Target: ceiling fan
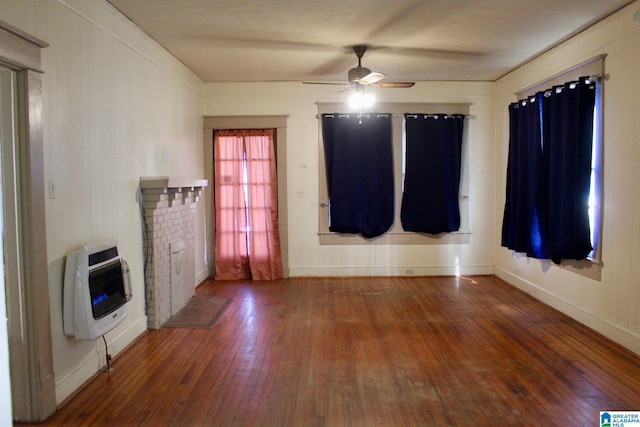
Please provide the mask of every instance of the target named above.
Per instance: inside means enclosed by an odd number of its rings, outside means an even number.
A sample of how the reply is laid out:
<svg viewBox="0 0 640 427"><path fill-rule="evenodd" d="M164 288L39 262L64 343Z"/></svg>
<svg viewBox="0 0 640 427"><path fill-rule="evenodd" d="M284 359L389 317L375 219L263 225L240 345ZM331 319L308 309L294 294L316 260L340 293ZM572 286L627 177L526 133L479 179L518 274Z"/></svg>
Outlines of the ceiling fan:
<svg viewBox="0 0 640 427"><path fill-rule="evenodd" d="M358 63L357 67L351 68L348 72L348 83L320 82L302 82L306 84L347 85L356 89L356 91L362 91L365 86L375 86L385 88L409 88L414 86L415 82L381 81L388 75L373 71L368 68L361 65L361 60L367 49L367 45L353 45L353 50L358 59Z"/></svg>

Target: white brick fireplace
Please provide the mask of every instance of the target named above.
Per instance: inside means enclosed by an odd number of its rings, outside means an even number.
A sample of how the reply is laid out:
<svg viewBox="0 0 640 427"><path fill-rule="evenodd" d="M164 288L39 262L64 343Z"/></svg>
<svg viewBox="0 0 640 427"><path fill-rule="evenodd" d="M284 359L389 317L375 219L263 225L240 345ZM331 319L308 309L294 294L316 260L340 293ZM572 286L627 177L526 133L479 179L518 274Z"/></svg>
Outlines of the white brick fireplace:
<svg viewBox="0 0 640 427"><path fill-rule="evenodd" d="M195 207L202 192L203 188L207 186L207 180L173 178L169 177L141 177L140 186L144 210L143 225L143 239L145 262L145 295L149 329L157 329L182 307L195 293Z"/></svg>

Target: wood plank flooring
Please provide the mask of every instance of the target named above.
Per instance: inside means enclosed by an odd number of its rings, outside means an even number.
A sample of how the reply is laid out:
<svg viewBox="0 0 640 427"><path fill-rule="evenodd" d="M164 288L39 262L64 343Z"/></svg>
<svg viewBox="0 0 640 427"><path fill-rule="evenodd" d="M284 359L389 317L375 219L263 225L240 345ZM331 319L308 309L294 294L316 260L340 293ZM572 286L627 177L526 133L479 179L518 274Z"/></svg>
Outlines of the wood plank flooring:
<svg viewBox="0 0 640 427"><path fill-rule="evenodd" d="M492 276L476 277L305 279L296 278L270 282L205 282L197 288L197 294L229 297L234 300L212 329L163 329L145 333L112 362L113 372L99 373L61 407L55 415L38 426L514 426L595 426L601 410L640 410L640 360L638 356Z"/></svg>

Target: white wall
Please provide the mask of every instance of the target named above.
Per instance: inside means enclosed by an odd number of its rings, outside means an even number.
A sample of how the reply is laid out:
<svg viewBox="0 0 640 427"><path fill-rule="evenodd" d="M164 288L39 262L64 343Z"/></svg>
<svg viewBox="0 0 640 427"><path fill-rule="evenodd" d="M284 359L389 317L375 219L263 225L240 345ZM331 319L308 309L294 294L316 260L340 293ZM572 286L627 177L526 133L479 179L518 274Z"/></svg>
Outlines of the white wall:
<svg viewBox="0 0 640 427"><path fill-rule="evenodd" d="M343 102L348 95L337 93L340 88L323 85L306 85L295 83L206 83L205 115L216 116L253 115L288 115L287 128L287 150L289 266L291 276L402 275L408 267L418 274L493 273L493 255L495 204L494 160L494 88L492 83L436 82L421 82L411 89L382 89L377 91L378 102L429 103L471 103L470 112L473 118L464 123L469 128L470 196L470 229L472 233L469 244L389 245L376 244L360 245L320 245L318 235L319 175L318 160L318 102ZM301 190L305 195L304 199L296 197Z"/></svg>
<svg viewBox="0 0 640 427"><path fill-rule="evenodd" d="M640 287L637 280L640 275L640 181L640 126L638 101L640 97L640 23L633 20L633 14L640 9L640 2L637 2L501 79L496 83L497 167L496 230L500 230L502 219L508 146L508 103L515 101L515 92L600 54L606 54L605 67L608 78L604 84L604 218L602 240L603 267L601 281L592 280L558 267L546 261L530 259L499 247L500 233L496 233L496 274L640 354Z"/></svg>
<svg viewBox="0 0 640 427"><path fill-rule="evenodd" d="M110 353L115 355L145 330L141 221L137 192L140 177L163 175L199 178L203 177L202 134L203 82L107 3L100 0L22 0L0 2L0 19L40 38L51 45L43 51L45 177L55 188L55 194L48 194L46 209L52 335L57 402L64 400L104 364L103 341L77 341L62 334L62 292L65 256L85 242L110 237L118 238L120 252L130 265L134 299L128 305L129 315L125 322L107 335ZM197 224L196 272L201 277L206 276L206 263L204 259L204 203L198 203Z"/></svg>
<svg viewBox="0 0 640 427"><path fill-rule="evenodd" d="M50 43L44 51L44 114L45 176L55 185L55 198L46 199L53 343L58 402L64 399L100 368L104 360L101 342L78 342L62 335L62 288L64 256L84 242L112 235L119 239L121 252L131 266L134 296L127 321L107 336L113 355L145 330L140 220L137 197L138 177L157 175L203 177L202 114L209 115L288 115L287 142L290 275L294 276L398 274L411 266L418 274L467 273L496 272L502 277L640 353L640 290L635 281L640 272L639 177L635 164L640 160L638 115L640 51L638 24L632 18L638 3L494 83L420 82L413 89L379 91L380 100L386 102L430 102L471 103L470 138L471 243L462 245L320 245L317 237L319 179L317 102L335 102L343 99L334 88L293 83L205 84L107 4L98 0L8 0L0 2L0 18ZM606 68L611 77L605 88L605 207L602 282L594 281L545 263L517 256L499 246L508 140L507 105L515 99L513 92L599 53L607 53ZM204 206L198 205L198 236L196 270L200 276L206 274ZM304 191L306 198L296 198L297 191Z"/></svg>

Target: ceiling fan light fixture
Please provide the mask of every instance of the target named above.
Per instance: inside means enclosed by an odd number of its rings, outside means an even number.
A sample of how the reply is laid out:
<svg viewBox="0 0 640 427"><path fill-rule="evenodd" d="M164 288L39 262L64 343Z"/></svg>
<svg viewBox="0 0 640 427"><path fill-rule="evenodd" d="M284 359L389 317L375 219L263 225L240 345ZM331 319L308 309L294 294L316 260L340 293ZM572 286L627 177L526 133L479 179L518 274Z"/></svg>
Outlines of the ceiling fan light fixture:
<svg viewBox="0 0 640 427"><path fill-rule="evenodd" d="M367 45L357 45L352 47L358 59L358 65L355 67L348 70L348 85L356 89L357 92L361 92L365 86L373 86L395 88L410 88L416 83L412 82L387 82L382 80L388 76L385 74L371 71L369 68L362 66L361 61L362 57L367 49ZM329 84L340 85L343 83L313 82L302 82L308 84Z"/></svg>
<svg viewBox="0 0 640 427"><path fill-rule="evenodd" d="M357 91L350 95L348 100L349 106L353 109L360 111L372 107L375 103L375 97L372 93L368 93L363 91Z"/></svg>
<svg viewBox="0 0 640 427"><path fill-rule="evenodd" d="M367 76L372 73L370 69L365 67L358 66L358 67L353 68L348 71L348 81L351 83L358 83Z"/></svg>

